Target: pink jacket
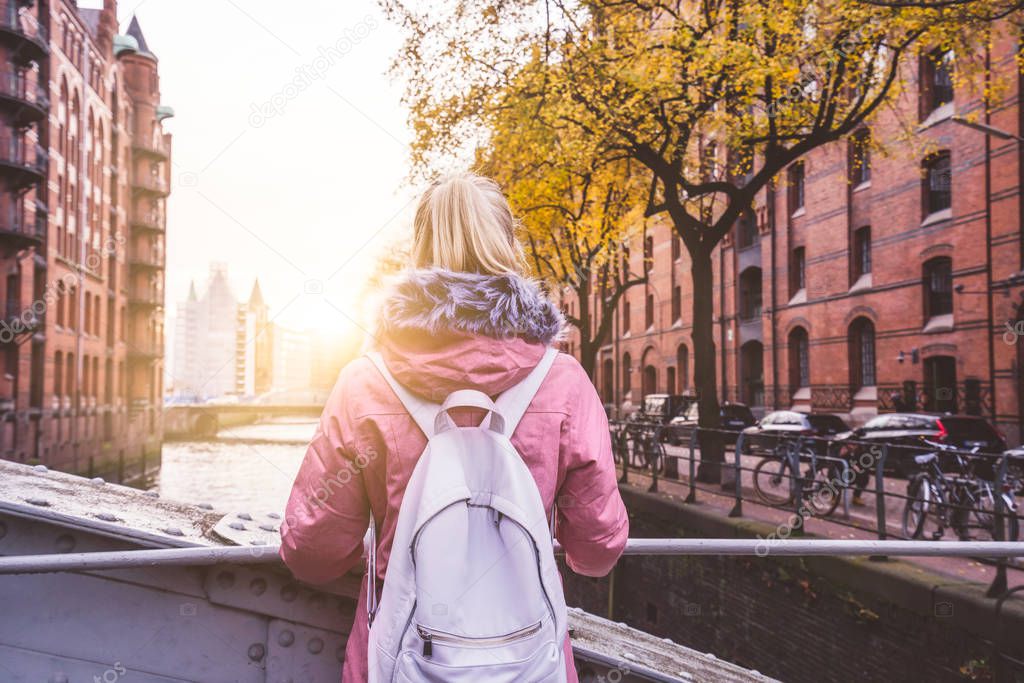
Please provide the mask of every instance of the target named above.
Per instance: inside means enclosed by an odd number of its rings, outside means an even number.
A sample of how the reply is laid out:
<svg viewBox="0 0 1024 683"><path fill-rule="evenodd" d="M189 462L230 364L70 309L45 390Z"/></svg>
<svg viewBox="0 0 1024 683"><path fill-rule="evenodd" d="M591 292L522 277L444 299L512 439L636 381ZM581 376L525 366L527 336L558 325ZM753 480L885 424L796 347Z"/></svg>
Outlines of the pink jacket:
<svg viewBox="0 0 1024 683"><path fill-rule="evenodd" d="M378 591L383 582L403 493L426 439L375 367L364 357L345 366L327 403L292 490L281 529L281 556L298 579L318 585L339 578L360 561L371 512L378 532ZM513 276L492 277L436 271L413 271L387 299L376 341L393 376L409 389L437 403L457 388L477 388L494 397L523 378L540 359L545 344L552 342L562 326L561 316L532 283ZM567 565L577 573L595 577L607 574L620 556L628 534L627 513L618 491L605 411L589 379L574 357L559 355L511 440L532 472L548 512L557 500L556 536L566 552ZM342 680L347 683L367 680L367 635L365 577L354 624L348 641ZM454 417L459 424L478 424L483 413L467 408ZM569 682L578 680L569 656Z"/></svg>

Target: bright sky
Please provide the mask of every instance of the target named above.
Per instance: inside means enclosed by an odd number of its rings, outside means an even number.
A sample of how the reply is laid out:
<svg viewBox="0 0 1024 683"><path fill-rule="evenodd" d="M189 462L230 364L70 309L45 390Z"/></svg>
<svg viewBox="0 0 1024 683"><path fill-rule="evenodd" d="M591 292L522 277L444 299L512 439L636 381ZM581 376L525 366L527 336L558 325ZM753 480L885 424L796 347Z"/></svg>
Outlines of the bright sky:
<svg viewBox="0 0 1024 683"><path fill-rule="evenodd" d="M290 328L346 331L359 316L357 296L376 255L393 244L410 223L415 190L406 185L408 132L405 111L400 104L401 86L384 74L399 43L399 31L385 20L375 0L305 0L299 4L265 0L123 0L119 5L122 33L136 12L151 50L160 58L162 102L175 108L176 116L165 123L174 136L172 180L167 239L168 334L175 304L186 296L190 280L205 284L210 261L227 261L236 295L246 298L257 276L275 319ZM309 85L300 91L293 86L297 78Z"/></svg>

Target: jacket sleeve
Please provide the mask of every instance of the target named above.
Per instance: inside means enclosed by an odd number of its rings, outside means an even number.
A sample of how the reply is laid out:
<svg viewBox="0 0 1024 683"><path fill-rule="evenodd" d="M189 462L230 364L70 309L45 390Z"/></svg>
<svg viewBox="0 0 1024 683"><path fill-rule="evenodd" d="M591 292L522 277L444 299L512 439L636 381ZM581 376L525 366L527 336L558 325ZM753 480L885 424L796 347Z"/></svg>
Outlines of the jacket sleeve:
<svg viewBox="0 0 1024 683"><path fill-rule="evenodd" d="M339 578L349 571L360 559L370 516L369 502L364 481L364 471L367 463L366 454L355 453L355 448L343 441L345 395L348 391L343 370L327 402L315 434L308 448L292 488L281 527L281 557L297 579L310 583L321 584Z"/></svg>
<svg viewBox="0 0 1024 683"><path fill-rule="evenodd" d="M612 569L624 549L629 529L627 512L618 489L608 423L604 408L592 384L581 367L576 364L579 379L576 383L576 397L572 401L575 406L568 418L566 472L556 498L558 517L556 535L566 553L567 564L575 572L589 576L604 576Z"/></svg>

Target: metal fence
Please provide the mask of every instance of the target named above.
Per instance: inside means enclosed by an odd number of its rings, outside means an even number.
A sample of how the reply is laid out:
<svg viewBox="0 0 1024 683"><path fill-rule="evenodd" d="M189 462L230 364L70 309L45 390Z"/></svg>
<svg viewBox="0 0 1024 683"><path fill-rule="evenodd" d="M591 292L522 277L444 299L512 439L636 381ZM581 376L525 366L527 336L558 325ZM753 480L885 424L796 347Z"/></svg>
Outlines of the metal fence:
<svg viewBox="0 0 1024 683"><path fill-rule="evenodd" d="M1019 541L1023 519L1015 497L1024 492L1024 460L1009 453L988 454L933 445L890 444L860 440L838 440L800 435L779 438L775 444L753 443L750 434L728 430L688 429L683 435L683 447L672 448L665 443L679 434L670 426L639 420L611 421L612 444L621 482L629 481L630 471L650 477L649 491L659 491L659 480L675 480L687 487L686 503L696 503L700 492L733 498L729 517L743 517L745 503L791 510L794 514L785 534L801 537L806 519L819 518L875 534L879 540L898 539L915 542L952 538L964 543L979 535L986 541ZM999 596L1007 590L1007 561L999 558L989 596ZM875 499L871 517L851 515L851 502L856 492ZM701 483L697 469L702 465L719 475L721 484ZM701 459L701 447L722 451L724 458L720 463Z"/></svg>

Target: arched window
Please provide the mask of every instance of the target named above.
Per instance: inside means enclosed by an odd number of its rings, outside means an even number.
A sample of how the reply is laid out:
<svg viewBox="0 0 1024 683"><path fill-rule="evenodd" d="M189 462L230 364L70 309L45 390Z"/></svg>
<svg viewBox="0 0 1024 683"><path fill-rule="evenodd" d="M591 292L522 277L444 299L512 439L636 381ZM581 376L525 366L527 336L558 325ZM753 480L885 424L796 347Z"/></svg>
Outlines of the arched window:
<svg viewBox="0 0 1024 683"><path fill-rule="evenodd" d="M854 320L850 325L848 338L851 381L851 387L855 391L867 386L876 386L875 351L875 331L873 323L867 318L861 317Z"/></svg>
<svg viewBox="0 0 1024 683"><path fill-rule="evenodd" d="M649 364L644 367L642 381L643 381L642 392L644 396L651 394L657 393L658 389L657 378L657 368L653 365Z"/></svg>
<svg viewBox="0 0 1024 683"><path fill-rule="evenodd" d="M933 317L952 313L953 293L952 258L943 256L931 259L923 265L923 286L924 314L926 320Z"/></svg>
<svg viewBox="0 0 1024 683"><path fill-rule="evenodd" d="M809 340L807 331L802 327L797 327L790 332L788 342L790 391L794 392L799 388L810 386L809 353Z"/></svg>
<svg viewBox="0 0 1024 683"><path fill-rule="evenodd" d="M623 355L622 366L622 389L623 393L627 393L631 391L631 357L628 352Z"/></svg>
<svg viewBox="0 0 1024 683"><path fill-rule="evenodd" d="M684 344L680 344L677 349L676 358L676 365L678 369L677 373L678 379L678 389L679 393L685 393L689 388L690 384L689 353L687 346Z"/></svg>

